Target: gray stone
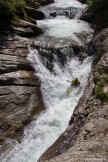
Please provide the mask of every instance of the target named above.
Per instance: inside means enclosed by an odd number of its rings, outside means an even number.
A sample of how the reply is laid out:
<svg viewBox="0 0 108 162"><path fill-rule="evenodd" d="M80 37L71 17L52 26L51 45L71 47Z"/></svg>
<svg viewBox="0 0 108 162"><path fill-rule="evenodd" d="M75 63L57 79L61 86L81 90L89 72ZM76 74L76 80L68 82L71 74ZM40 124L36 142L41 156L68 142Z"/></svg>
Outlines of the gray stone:
<svg viewBox="0 0 108 162"><path fill-rule="evenodd" d="M45 109L43 98L40 90L40 86L41 86L39 78L34 74L34 70L30 63L26 58L29 51L28 48L28 41L27 39L23 39L19 37L14 37L8 36L10 37L1 37L0 48L0 74L1 72L0 79L0 154L4 153L6 151L14 148L15 142L12 142L14 140L21 141L21 138L23 134L24 127L32 120L34 116L38 114ZM8 138L13 144L12 145L8 143L7 144Z"/></svg>
<svg viewBox="0 0 108 162"><path fill-rule="evenodd" d="M45 18L45 16L43 12L30 7L26 7L26 12L28 16L36 20L41 20Z"/></svg>

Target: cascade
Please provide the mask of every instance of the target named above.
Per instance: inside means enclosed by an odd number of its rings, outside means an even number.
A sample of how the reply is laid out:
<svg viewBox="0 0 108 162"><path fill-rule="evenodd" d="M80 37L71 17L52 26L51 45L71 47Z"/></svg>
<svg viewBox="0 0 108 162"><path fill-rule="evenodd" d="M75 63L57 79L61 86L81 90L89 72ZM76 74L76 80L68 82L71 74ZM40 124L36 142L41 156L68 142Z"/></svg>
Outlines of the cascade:
<svg viewBox="0 0 108 162"><path fill-rule="evenodd" d="M46 111L42 112L38 117L36 116L32 122L26 127L24 132L24 136L20 144L17 143L15 148L10 152L1 157L1 162L36 162L45 150L53 144L53 143L67 127L71 116L73 111L79 100L82 94L87 83L88 78L91 70L91 64L94 56L87 56L87 49L88 45L92 38L93 31L88 23L87 23L78 19L86 6L82 4L76 0L56 0L55 3L41 8L42 11L44 11L46 15L46 19L41 21L37 21L39 27L43 28L44 32L44 35L37 37L30 45L28 58L34 67L36 74L40 79L41 83L41 89L46 107ZM82 85L77 88L74 88L68 96L66 93L66 91L70 84L67 80L71 81L77 77L80 81Z"/></svg>

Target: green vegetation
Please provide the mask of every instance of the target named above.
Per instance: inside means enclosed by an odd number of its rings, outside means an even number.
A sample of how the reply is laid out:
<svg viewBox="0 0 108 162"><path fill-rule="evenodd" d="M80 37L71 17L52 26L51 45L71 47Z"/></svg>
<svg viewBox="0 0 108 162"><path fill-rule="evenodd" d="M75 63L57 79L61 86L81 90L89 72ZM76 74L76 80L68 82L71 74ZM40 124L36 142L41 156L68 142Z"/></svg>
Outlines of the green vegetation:
<svg viewBox="0 0 108 162"><path fill-rule="evenodd" d="M5 29L9 26L7 25L12 24L17 25L19 20L19 17L24 17L25 13L25 9L24 9L26 4L25 0L0 0L0 29L6 30Z"/></svg>
<svg viewBox="0 0 108 162"><path fill-rule="evenodd" d="M96 79L96 83L95 94L97 98L104 102L105 101L106 102L107 101L108 103L108 92L105 93L104 91L104 87L108 86L108 67L106 66L99 66L101 67L97 67L97 71L99 74L97 78Z"/></svg>
<svg viewBox="0 0 108 162"><path fill-rule="evenodd" d="M9 15L12 16L16 14L20 14L20 12L23 12L26 5L30 4L34 5L33 4L35 5L38 1L38 3L42 1L40 0L0 0L0 15L4 14L2 15L7 16Z"/></svg>
<svg viewBox="0 0 108 162"><path fill-rule="evenodd" d="M99 81L98 81L96 86L95 93L97 98L103 101L104 100L106 99L106 96L104 92L103 91L103 90L105 83L103 79Z"/></svg>
<svg viewBox="0 0 108 162"><path fill-rule="evenodd" d="M91 13L95 22L100 25L102 26L100 27L106 27L108 24L108 0L87 0L88 5L89 9L89 10Z"/></svg>
<svg viewBox="0 0 108 162"><path fill-rule="evenodd" d="M0 0L0 29L4 28L2 29L8 28L6 27L10 24L18 25L19 21L19 17L22 18L24 18L26 16L25 7L28 6L35 7L35 9L37 5L38 7L37 2L41 2L41 0Z"/></svg>
<svg viewBox="0 0 108 162"><path fill-rule="evenodd" d="M26 0L26 5L33 7L38 8L39 4L39 2L41 2L41 0L39 1L40 0Z"/></svg>
<svg viewBox="0 0 108 162"><path fill-rule="evenodd" d="M108 72L108 67L106 66L102 66L104 67L97 68L97 70L100 75L105 74L107 74Z"/></svg>
<svg viewBox="0 0 108 162"><path fill-rule="evenodd" d="M5 0L0 0L0 15L6 17L6 16L10 16L10 18L12 18L16 15L19 15L20 13L24 12L24 8L26 3L25 2L24 0L7 0L9 1Z"/></svg>
<svg viewBox="0 0 108 162"><path fill-rule="evenodd" d="M25 12L25 6L27 5L33 7L38 7L38 4L43 4L41 3L45 4L45 3L50 0L0 0L0 15L1 25L4 22L8 24L10 22L18 23L18 17L24 17L26 13ZM107 27L108 25L108 0L87 0L89 11L91 12L93 19L99 26L103 27Z"/></svg>

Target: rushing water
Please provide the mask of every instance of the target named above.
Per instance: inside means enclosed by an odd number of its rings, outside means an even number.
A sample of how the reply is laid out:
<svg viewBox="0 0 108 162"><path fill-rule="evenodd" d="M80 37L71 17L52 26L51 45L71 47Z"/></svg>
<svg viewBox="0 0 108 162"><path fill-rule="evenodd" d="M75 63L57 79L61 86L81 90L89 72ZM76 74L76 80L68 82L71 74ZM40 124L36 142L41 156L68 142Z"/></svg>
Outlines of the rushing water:
<svg viewBox="0 0 108 162"><path fill-rule="evenodd" d="M34 162L38 161L38 159L42 154L59 136L66 128L68 126L68 122L76 105L77 105L79 98L80 98L87 83L88 77L91 70L92 57L88 57L81 63L77 57L69 58L64 68L62 69L58 61L54 61L53 70L54 68L54 73L51 73L44 65L41 57L36 49L30 49L30 52L28 58L34 66L36 71L36 75L38 75L41 81L41 88L46 106L46 111L41 113L40 116L30 123L25 129L24 133L24 137L22 140L21 144L17 144L13 151L9 153L1 158L1 162ZM79 20L75 17L71 20L63 15L59 15L55 18L48 18L42 21L38 21L39 26L43 27L45 34L41 37L37 38L40 42L47 40L46 43L51 41L57 45L61 43L65 44L69 41L75 41L80 44L83 44L82 41L76 34L80 34L84 32L88 35L86 41L88 41L92 34L92 30L90 28L89 24ZM63 11L64 9L69 10L75 8L78 10L82 11L85 6L75 0L55 0L57 2L41 9L45 11L58 11L58 9ZM77 77L81 80L81 86L73 90L70 95L66 95L66 91L70 84L67 80L71 80Z"/></svg>

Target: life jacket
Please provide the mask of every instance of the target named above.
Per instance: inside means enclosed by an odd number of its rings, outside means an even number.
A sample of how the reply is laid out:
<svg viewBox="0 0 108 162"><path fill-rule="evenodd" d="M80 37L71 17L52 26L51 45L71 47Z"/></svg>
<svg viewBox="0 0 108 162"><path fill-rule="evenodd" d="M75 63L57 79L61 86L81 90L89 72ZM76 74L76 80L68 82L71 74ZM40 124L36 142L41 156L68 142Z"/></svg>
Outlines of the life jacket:
<svg viewBox="0 0 108 162"><path fill-rule="evenodd" d="M70 83L72 83L72 85L76 87L80 85L80 81L78 80L74 80Z"/></svg>

